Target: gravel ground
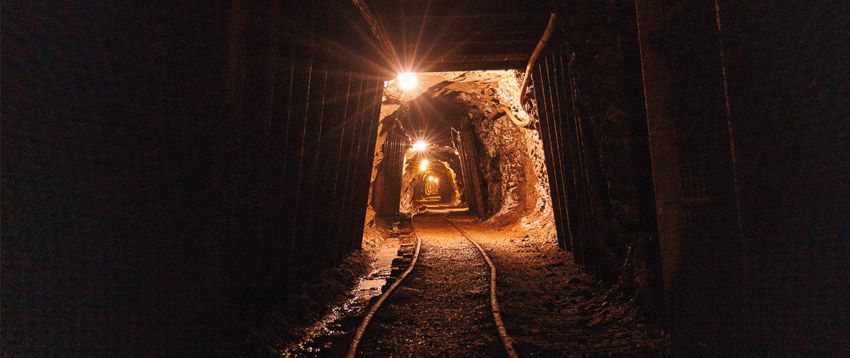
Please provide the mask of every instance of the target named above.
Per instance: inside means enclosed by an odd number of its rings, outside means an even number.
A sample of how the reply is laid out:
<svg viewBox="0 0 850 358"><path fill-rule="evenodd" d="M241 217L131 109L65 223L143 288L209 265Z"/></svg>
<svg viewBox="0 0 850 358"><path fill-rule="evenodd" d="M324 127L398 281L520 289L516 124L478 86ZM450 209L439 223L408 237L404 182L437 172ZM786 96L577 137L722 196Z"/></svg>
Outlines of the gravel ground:
<svg viewBox="0 0 850 358"><path fill-rule="evenodd" d="M489 308L487 267L476 248L440 217L418 217L413 220L416 233L422 241L419 261L408 278L378 312L366 332L360 346L359 356L449 356L453 357L504 356L503 350Z"/></svg>
<svg viewBox="0 0 850 358"><path fill-rule="evenodd" d="M570 254L548 246L535 244L528 234L520 230L494 229L483 225L468 217L453 217L452 220L485 249L497 268L497 293L507 329L520 356L554 357L569 356L669 356L669 339L661 330L644 323L633 303L614 292L609 292L591 276L585 273L573 262Z"/></svg>

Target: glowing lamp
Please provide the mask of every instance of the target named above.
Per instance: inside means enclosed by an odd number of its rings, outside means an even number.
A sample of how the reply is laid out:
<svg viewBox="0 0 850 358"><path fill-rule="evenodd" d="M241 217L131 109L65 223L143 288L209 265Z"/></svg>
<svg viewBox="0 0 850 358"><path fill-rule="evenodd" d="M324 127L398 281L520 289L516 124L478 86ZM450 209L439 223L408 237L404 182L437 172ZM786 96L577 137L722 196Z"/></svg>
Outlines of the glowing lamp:
<svg viewBox="0 0 850 358"><path fill-rule="evenodd" d="M422 140L418 140L420 141L415 142L412 147L412 150L417 151L417 152L426 150L428 147L428 143Z"/></svg>
<svg viewBox="0 0 850 358"><path fill-rule="evenodd" d="M419 170L424 172L425 171L427 170L429 162L427 159L423 159L420 163L419 168Z"/></svg>
<svg viewBox="0 0 850 358"><path fill-rule="evenodd" d="M401 89L405 91L409 91L415 88L418 84L418 80L415 74L410 72L402 72L397 75L397 84Z"/></svg>

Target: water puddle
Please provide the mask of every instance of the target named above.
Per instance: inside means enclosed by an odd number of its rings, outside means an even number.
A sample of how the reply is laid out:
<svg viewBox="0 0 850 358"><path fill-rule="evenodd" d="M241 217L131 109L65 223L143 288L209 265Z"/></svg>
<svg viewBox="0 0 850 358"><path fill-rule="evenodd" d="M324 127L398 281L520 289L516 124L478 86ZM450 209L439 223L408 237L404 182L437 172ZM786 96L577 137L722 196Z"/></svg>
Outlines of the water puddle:
<svg viewBox="0 0 850 358"><path fill-rule="evenodd" d="M395 238L386 238L378 251L371 273L361 279L352 291L348 300L342 304L335 307L323 318L307 329L300 342L281 351L281 357L317 357L344 356L347 350L354 332L361 321L372 299L381 295L386 284L393 272L393 260L399 257L398 252L403 239Z"/></svg>

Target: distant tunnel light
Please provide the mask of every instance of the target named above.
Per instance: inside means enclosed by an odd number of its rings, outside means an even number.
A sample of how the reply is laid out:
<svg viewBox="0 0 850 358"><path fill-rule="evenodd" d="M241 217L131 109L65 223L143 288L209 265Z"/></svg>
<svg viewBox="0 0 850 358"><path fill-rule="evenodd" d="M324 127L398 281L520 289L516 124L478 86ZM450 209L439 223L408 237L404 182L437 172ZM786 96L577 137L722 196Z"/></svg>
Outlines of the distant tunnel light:
<svg viewBox="0 0 850 358"><path fill-rule="evenodd" d="M424 172L425 171L427 170L429 162L427 159L423 159L420 163L419 168L419 170Z"/></svg>
<svg viewBox="0 0 850 358"><path fill-rule="evenodd" d="M419 140L413 144L412 149L414 151L420 152L426 150L428 147L428 143L422 140Z"/></svg>
<svg viewBox="0 0 850 358"><path fill-rule="evenodd" d="M397 83L400 88L405 91L409 91L415 88L418 84L418 80L415 74L410 72L402 72L397 75Z"/></svg>

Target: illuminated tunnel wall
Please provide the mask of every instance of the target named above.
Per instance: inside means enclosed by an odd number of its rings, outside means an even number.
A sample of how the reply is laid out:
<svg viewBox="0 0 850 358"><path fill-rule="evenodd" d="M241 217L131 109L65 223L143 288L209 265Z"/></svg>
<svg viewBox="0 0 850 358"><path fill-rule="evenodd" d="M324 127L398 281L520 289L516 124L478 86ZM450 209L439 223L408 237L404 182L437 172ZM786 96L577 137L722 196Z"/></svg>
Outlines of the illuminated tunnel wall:
<svg viewBox="0 0 850 358"><path fill-rule="evenodd" d="M457 184L458 175L448 162L435 158L431 158L428 171L417 173L419 174L417 183L415 187L415 192L413 198L415 202L421 200L426 196L427 192L426 188L429 177L435 180L433 195L439 195L441 199L434 204L449 205L456 203L460 198L461 194L460 189Z"/></svg>
<svg viewBox="0 0 850 358"><path fill-rule="evenodd" d="M483 193L477 160L477 138L466 116L469 110L458 101L454 95L423 95L403 104L394 112L383 119L382 131L386 131L386 139L382 145L375 183L373 187L373 205L378 215L391 218L399 213L410 214L423 204L418 202L423 196L424 184L420 179L418 166L422 158L430 161L429 168L440 177L441 204L466 204L472 213L484 217ZM419 140L428 142L428 149L420 153L411 151L412 143Z"/></svg>

